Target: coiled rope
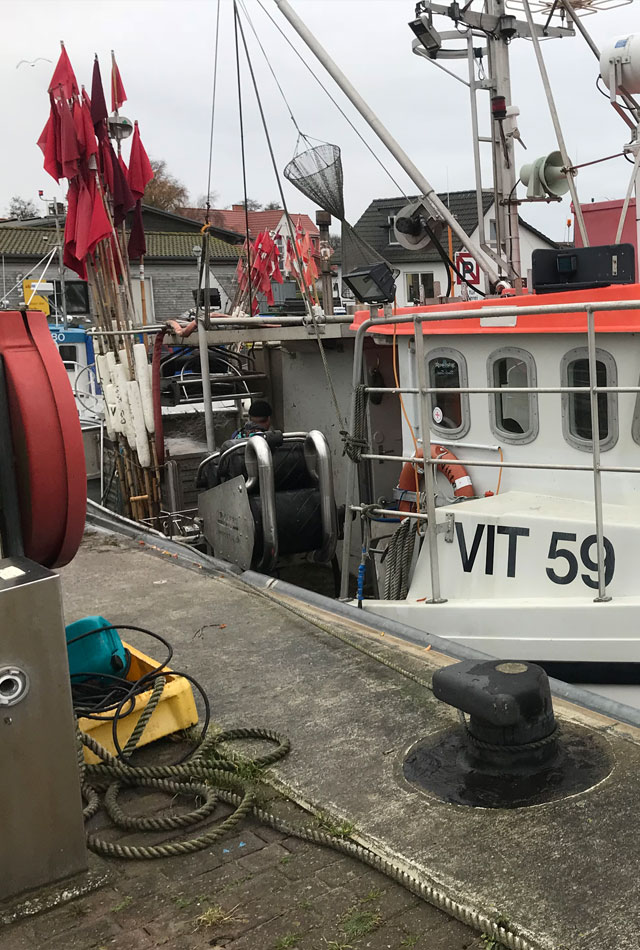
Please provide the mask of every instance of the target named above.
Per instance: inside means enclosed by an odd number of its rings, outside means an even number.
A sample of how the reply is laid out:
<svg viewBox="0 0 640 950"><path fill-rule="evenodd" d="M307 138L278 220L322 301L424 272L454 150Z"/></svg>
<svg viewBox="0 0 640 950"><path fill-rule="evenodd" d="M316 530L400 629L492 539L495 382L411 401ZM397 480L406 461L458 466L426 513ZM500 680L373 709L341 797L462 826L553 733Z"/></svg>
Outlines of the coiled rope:
<svg viewBox="0 0 640 950"><path fill-rule="evenodd" d="M87 804L83 814L87 821L103 806L114 825L124 831L161 832L179 831L197 825L212 816L219 801L235 809L219 823L192 838L147 846L108 841L95 833L87 833L87 845L91 850L104 856L136 860L149 860L193 853L210 847L250 815L273 829L359 860L388 877L422 899L510 950L550 950L549 945L519 933L498 915L492 917L452 898L435 883L418 877L399 864L374 852L351 838L307 825L297 825L266 810L257 804L261 789L278 789L265 769L286 757L290 750L290 740L273 731L259 728L240 728L204 735L188 759L177 765L133 766L122 759L129 756L137 744L162 695L164 677L157 677L146 710L123 749L121 758L114 757L92 737L78 731L78 756L82 779L82 791ZM149 788L169 794L202 800L191 812L182 815L133 817L125 814L118 800L121 789L134 787ZM359 652L425 688L431 690L431 683L351 639L317 618L268 592L250 588L253 592ZM221 748L222 744L239 740L261 740L273 743L275 748L265 754L249 758ZM96 764L85 764L82 749L85 745L101 760ZM234 577L233 582L248 588L246 583Z"/></svg>
<svg viewBox="0 0 640 950"><path fill-rule="evenodd" d="M391 537L383 558L386 568L384 581L383 596L385 600L405 600L408 594L411 562L413 557L416 535L415 529L408 517L400 524Z"/></svg>

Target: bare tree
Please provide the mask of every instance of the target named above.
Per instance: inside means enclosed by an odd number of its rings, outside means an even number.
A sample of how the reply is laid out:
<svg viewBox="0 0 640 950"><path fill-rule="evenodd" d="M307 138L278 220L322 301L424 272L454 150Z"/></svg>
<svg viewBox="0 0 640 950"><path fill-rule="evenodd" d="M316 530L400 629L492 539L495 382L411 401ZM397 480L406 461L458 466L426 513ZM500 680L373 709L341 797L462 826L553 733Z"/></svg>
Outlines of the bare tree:
<svg viewBox="0 0 640 950"><path fill-rule="evenodd" d="M247 210L252 212L257 211L263 210L261 203L254 199L248 198L246 202L246 206ZM234 203L245 209L245 203L244 199Z"/></svg>
<svg viewBox="0 0 640 950"><path fill-rule="evenodd" d="M7 212L8 217L22 219L38 217L38 209L36 205L32 200L22 198L18 196L14 196L11 200Z"/></svg>
<svg viewBox="0 0 640 950"><path fill-rule="evenodd" d="M267 211L278 210L282 210L282 205L278 200L274 200L264 205L263 210Z"/></svg>
<svg viewBox="0 0 640 950"><path fill-rule="evenodd" d="M208 195L205 193L200 194L197 199L197 206L200 208L205 208L208 202L211 207L214 207L219 201L219 196L217 192L211 191Z"/></svg>
<svg viewBox="0 0 640 950"><path fill-rule="evenodd" d="M144 203L165 211L175 211L187 205L189 200L189 194L185 185L168 172L165 160L151 160L151 166L155 176L148 184L145 190Z"/></svg>

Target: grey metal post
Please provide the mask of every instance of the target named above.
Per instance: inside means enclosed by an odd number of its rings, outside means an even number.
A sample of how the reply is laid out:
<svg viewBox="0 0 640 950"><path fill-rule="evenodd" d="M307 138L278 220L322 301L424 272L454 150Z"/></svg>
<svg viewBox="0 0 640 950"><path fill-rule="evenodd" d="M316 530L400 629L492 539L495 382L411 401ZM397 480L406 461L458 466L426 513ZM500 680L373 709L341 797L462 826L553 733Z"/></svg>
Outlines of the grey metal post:
<svg viewBox="0 0 640 950"><path fill-rule="evenodd" d="M348 464L347 473L347 483L345 503L345 518L342 557L340 599L348 599L350 552L353 530L353 523L351 507L354 501L356 486L357 464L347 455ZM364 340L368 328L372 322L371 319L364 321L357 330L354 345L354 352L352 378L352 393L349 429L353 434L355 422L356 398L356 388L362 380L362 368Z"/></svg>
<svg viewBox="0 0 640 950"><path fill-rule="evenodd" d="M594 310L588 306L587 311L588 327L587 327L591 416L592 428L592 446L595 514L597 549L598 577L598 596L594 598L595 602L608 602L612 598L606 594L604 537L600 461L600 436L598 411L597 370Z"/></svg>
<svg viewBox="0 0 640 950"><path fill-rule="evenodd" d="M210 280L209 257L209 237L206 230L203 235L203 245L205 277L204 300L204 323L199 319L197 320L198 338L201 373L207 449L210 454L215 450L215 438L212 403L211 398L211 385L209 363L209 354L207 340L207 324L209 324L209 298ZM199 285L198 290L198 298L203 289ZM199 309L197 304L196 309L196 315Z"/></svg>
<svg viewBox="0 0 640 950"><path fill-rule="evenodd" d="M323 308L325 315L333 315L333 286L332 281L330 260L326 257L322 255L321 262L321 279ZM331 214L319 209L316 213L316 223L319 229L320 235L320 243L324 242L329 245L329 227L332 221Z"/></svg>
<svg viewBox="0 0 640 950"><path fill-rule="evenodd" d="M501 238L504 243L504 252L516 275L521 276L521 264L518 205L511 202L518 178L515 166L514 141L513 137L503 139L501 123L491 117L494 143L494 164L498 171L499 192L495 209L496 220L502 220ZM511 104L511 93L509 51L505 39L489 37L488 44L491 55L491 75L495 85L495 94L505 97L507 106ZM490 12L497 17L502 17L506 13L504 0L493 0ZM508 205L500 204L501 200L510 200Z"/></svg>
<svg viewBox="0 0 640 950"><path fill-rule="evenodd" d="M478 224L478 236L481 246L486 246L482 181L482 173L480 149L477 101L477 83L475 79L473 43L473 37L471 33L467 41L471 119L474 165L476 185L476 201ZM487 275L484 274L485 293L489 290Z"/></svg>
<svg viewBox="0 0 640 950"><path fill-rule="evenodd" d="M415 339L415 356L417 371L418 383L420 390L420 408L421 430L424 458L424 479L427 513L427 540L429 548L430 569L432 593L431 603L443 603L447 600L441 597L437 543L437 530L435 500L435 468L430 463L430 413L428 404L429 396L426 392L427 385L424 339L422 322L418 319L414 321Z"/></svg>
<svg viewBox="0 0 640 950"><path fill-rule="evenodd" d="M334 80L421 192L438 212L444 221L477 261L493 283L498 283L501 279L499 272L493 261L480 246L464 230L455 217L439 198L434 188L413 162L351 83L286 0L275 0L280 10Z"/></svg>
<svg viewBox="0 0 640 950"><path fill-rule="evenodd" d="M63 250L62 237L60 233L60 229L58 213L58 203L56 198L53 203L56 232L56 242L58 254L58 261L61 290L63 325L66 330L68 326L67 303L66 296L65 267L63 257Z"/></svg>
<svg viewBox="0 0 640 950"><path fill-rule="evenodd" d="M545 92L551 117L556 134L557 141L564 165L567 170L566 177L574 207L574 212L579 228L584 247L589 247L589 240L573 174L570 170L571 163L567 151L549 79L530 7L529 0L522 0L524 10L531 33L531 40L533 44L541 78Z"/></svg>

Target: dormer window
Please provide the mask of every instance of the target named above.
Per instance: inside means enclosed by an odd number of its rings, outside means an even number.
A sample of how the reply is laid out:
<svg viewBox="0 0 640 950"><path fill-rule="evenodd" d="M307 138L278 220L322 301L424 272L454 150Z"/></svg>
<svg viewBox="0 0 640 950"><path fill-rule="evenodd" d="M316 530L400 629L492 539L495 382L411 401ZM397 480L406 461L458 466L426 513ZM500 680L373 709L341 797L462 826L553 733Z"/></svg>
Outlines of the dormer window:
<svg viewBox="0 0 640 950"><path fill-rule="evenodd" d="M395 246L399 246L399 242L397 241L394 228L395 224L395 215L391 216L388 216L389 236L388 241L389 245Z"/></svg>

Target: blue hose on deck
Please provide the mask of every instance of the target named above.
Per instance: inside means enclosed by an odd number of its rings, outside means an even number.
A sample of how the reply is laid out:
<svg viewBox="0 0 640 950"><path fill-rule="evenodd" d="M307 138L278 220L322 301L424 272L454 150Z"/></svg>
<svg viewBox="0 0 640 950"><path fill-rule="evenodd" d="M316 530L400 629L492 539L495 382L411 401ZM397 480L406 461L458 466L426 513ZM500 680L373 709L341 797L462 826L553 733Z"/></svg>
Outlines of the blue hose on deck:
<svg viewBox="0 0 640 950"><path fill-rule="evenodd" d="M359 565L357 579L357 594L358 608L362 609L362 603L364 596L364 586L366 566L365 562L366 552L365 548L363 548L361 561Z"/></svg>

